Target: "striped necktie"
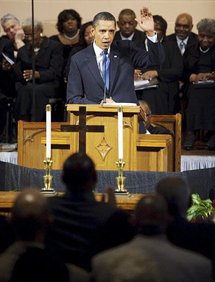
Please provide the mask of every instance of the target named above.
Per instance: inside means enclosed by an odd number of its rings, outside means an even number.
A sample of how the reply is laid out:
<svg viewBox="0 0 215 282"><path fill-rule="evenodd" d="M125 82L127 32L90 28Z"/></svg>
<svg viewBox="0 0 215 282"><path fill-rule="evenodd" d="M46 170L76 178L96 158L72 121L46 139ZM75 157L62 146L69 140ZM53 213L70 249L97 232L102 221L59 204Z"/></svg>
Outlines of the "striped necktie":
<svg viewBox="0 0 215 282"><path fill-rule="evenodd" d="M183 40L182 39L179 45L181 54L182 55L183 55L185 51L185 44Z"/></svg>

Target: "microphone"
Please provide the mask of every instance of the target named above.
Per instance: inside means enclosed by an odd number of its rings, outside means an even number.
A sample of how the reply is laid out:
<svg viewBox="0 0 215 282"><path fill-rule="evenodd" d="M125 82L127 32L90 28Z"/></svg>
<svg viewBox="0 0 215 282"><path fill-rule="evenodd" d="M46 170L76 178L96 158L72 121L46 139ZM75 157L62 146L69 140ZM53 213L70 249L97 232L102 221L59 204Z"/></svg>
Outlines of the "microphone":
<svg viewBox="0 0 215 282"><path fill-rule="evenodd" d="M107 60L108 50L107 48L103 50L103 56L104 56L102 64L103 70L102 68L103 76L104 86L103 99L103 103L106 103L106 99L108 95L106 94L108 94L108 90L106 86L107 82Z"/></svg>

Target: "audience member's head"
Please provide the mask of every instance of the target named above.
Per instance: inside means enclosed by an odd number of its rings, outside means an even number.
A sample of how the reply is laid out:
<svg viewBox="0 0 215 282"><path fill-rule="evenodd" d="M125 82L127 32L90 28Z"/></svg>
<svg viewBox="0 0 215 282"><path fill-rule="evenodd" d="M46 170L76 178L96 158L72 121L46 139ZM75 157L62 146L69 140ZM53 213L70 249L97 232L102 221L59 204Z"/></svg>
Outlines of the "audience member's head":
<svg viewBox="0 0 215 282"><path fill-rule="evenodd" d="M168 205L169 213L171 216L175 217L180 216L184 217L186 216L186 212L191 202L191 193L190 188L187 182L183 178L176 176L169 176L171 177L166 177L161 179L157 184L155 188L157 193L163 196L166 200Z"/></svg>
<svg viewBox="0 0 215 282"><path fill-rule="evenodd" d="M200 47L203 49L201 50L206 50L209 48L210 48L215 45L215 19L212 19L207 18L200 20L197 24L198 36Z"/></svg>
<svg viewBox="0 0 215 282"><path fill-rule="evenodd" d="M162 16L158 15L154 15L153 17L154 23L154 28L158 35L158 37L161 41L166 35L167 27L167 22Z"/></svg>
<svg viewBox="0 0 215 282"><path fill-rule="evenodd" d="M97 180L97 174L95 169L95 165L91 158L85 154L79 153L74 153L73 155L69 156L65 162L64 163L63 168L62 179L66 186L68 191L72 193L76 193L91 192L95 187Z"/></svg>
<svg viewBox="0 0 215 282"><path fill-rule="evenodd" d="M93 20L93 35L95 39L95 43L98 47L102 49L106 49L109 48L113 41L116 30L116 20L114 16L111 13L107 12L101 12L97 14L96 14Z"/></svg>
<svg viewBox="0 0 215 282"><path fill-rule="evenodd" d="M139 103L141 110L141 116L142 118L146 129L148 129L149 125L150 127L151 122L151 118L152 114L151 115L151 110L148 103L146 101L142 100L140 100Z"/></svg>
<svg viewBox="0 0 215 282"><path fill-rule="evenodd" d="M137 204L136 208L135 209L135 222L137 229L138 233L148 235L153 235L165 233L166 228L169 221L169 217L167 204L165 200L162 196L158 194L153 194L155 195L147 195L142 198Z"/></svg>
<svg viewBox="0 0 215 282"><path fill-rule="evenodd" d="M16 17L13 15L8 13L2 17L0 21L1 21L1 25L4 31L10 40L14 40L15 36L17 32L21 27L20 26L20 22L17 17Z"/></svg>
<svg viewBox="0 0 215 282"><path fill-rule="evenodd" d="M32 188L33 189L27 189L22 191L17 197L11 211L11 223L14 229L16 236L18 240L29 241L36 241L43 242L46 228L51 221L51 216L48 207L46 198L37 190Z"/></svg>
<svg viewBox="0 0 215 282"><path fill-rule="evenodd" d="M59 33L63 33L67 35L68 36L72 36L77 33L81 26L81 20L82 20L78 12L73 9L66 9L62 11L61 11L58 16L58 20L56 25L59 32Z"/></svg>
<svg viewBox="0 0 215 282"><path fill-rule="evenodd" d="M27 18L22 22L22 26L25 36L25 42L31 44L33 43L33 35L34 35L34 45L35 47L39 47L41 43L42 39L43 26L41 22L36 19L34 19L34 34L33 34L32 25L32 18Z"/></svg>
<svg viewBox="0 0 215 282"><path fill-rule="evenodd" d="M181 40L183 40L187 38L190 34L192 30L193 26L193 20L191 15L186 13L182 13L177 16L175 23L175 33L177 37Z"/></svg>
<svg viewBox="0 0 215 282"><path fill-rule="evenodd" d="M134 32L136 28L137 25L136 16L134 11L130 9L123 9L119 14L117 24L121 34L125 37L127 38L131 36Z"/></svg>
<svg viewBox="0 0 215 282"><path fill-rule="evenodd" d="M94 39L93 33L92 30L93 28L92 21L90 21L85 23L81 26L79 34L79 41L80 45L86 46L86 47L92 43L93 43Z"/></svg>

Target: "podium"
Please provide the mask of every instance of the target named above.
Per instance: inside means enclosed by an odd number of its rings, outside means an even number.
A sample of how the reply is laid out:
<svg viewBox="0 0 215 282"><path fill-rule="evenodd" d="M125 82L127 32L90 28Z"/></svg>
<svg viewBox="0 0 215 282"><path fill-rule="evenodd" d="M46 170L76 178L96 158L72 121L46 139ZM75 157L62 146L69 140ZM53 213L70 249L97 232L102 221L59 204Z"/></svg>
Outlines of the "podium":
<svg viewBox="0 0 215 282"><path fill-rule="evenodd" d="M74 125L79 128L78 132L71 131L73 148L70 152L75 152L80 151L80 146L85 147L85 151L94 161L98 170L116 170L116 162L118 159L118 107L114 106L90 105L67 104L67 110L69 114L69 121L70 125ZM139 106L126 106L122 105L123 113L123 136L124 150L125 170L135 170L136 166L136 144L138 128L138 122ZM85 114L79 112L83 106L86 110ZM81 122L81 119L85 119L84 125L80 126ZM75 126L71 129L74 130Z"/></svg>

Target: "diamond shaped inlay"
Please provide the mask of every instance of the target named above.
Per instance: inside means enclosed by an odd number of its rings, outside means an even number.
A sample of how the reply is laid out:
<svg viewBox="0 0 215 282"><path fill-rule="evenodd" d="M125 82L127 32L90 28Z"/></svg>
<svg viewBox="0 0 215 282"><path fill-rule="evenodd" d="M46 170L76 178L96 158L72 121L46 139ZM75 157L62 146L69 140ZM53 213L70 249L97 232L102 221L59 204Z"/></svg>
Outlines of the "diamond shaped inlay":
<svg viewBox="0 0 215 282"><path fill-rule="evenodd" d="M105 137L104 135L100 143L100 144L97 145L96 148L100 154L103 160L105 159L108 153L112 148L107 142L105 138Z"/></svg>

